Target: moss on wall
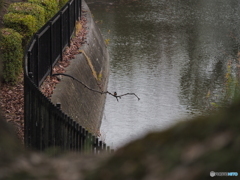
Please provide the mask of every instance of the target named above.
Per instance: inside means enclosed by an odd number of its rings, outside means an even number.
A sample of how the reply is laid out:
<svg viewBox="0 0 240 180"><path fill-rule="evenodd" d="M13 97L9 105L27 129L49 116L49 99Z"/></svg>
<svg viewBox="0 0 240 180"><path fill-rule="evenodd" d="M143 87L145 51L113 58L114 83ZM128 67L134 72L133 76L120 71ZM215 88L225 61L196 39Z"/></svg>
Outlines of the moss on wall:
<svg viewBox="0 0 240 180"><path fill-rule="evenodd" d="M99 89L100 86L102 91L106 91L108 82L109 72L109 55L102 36L100 31L93 20L89 9L84 1L82 5L85 12L86 10L87 27L89 27L88 33L86 36L88 42L81 46L79 50L80 54L76 55L74 59L71 60L71 64L66 68L66 74L68 74L83 82L93 89ZM106 94L101 94L90 91L76 81L72 81L72 79L68 77L63 77L60 83L57 84L52 95L51 101L55 104L57 103L61 103L61 107L63 112L64 112L92 134L97 135L99 131L103 114L104 107L106 98Z"/></svg>

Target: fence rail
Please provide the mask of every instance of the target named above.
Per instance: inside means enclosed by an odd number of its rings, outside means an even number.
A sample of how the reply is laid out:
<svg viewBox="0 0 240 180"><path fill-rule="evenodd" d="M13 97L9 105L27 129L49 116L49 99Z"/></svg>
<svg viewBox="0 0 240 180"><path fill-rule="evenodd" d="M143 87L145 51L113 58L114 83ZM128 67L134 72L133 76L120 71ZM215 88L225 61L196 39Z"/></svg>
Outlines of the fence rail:
<svg viewBox="0 0 240 180"><path fill-rule="evenodd" d="M62 58L62 53L65 47L70 45L70 39L75 27L75 22L80 19L81 11L81 0L70 0L62 9L39 30L32 38L25 54L24 85L24 137L25 145L33 149L44 150L52 147L64 150L71 150L81 152L85 152L98 153L104 151L110 151L110 148L96 137L87 131L77 123L61 111L61 109L53 104L48 98L43 95L39 89L39 87L47 76L51 73L52 68L56 62Z"/></svg>

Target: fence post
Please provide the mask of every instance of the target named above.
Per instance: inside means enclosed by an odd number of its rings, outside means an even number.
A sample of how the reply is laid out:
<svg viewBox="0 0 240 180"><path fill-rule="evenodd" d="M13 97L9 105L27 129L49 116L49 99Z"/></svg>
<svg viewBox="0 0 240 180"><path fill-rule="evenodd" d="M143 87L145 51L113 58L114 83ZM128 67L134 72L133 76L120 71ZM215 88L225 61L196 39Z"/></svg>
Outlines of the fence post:
<svg viewBox="0 0 240 180"><path fill-rule="evenodd" d="M62 56L63 52L62 54L63 42L63 17L62 19L63 15L63 11L60 11L59 16L60 14L60 27L61 31L60 42L60 59L62 62L63 58L63 54Z"/></svg>
<svg viewBox="0 0 240 180"><path fill-rule="evenodd" d="M86 135L85 136L85 140L86 138L85 143L86 149L86 153L89 153L89 143L90 145L89 132L87 131L85 131Z"/></svg>
<svg viewBox="0 0 240 180"><path fill-rule="evenodd" d="M103 141L103 151L106 152L107 152L107 148L105 143Z"/></svg>
<svg viewBox="0 0 240 180"><path fill-rule="evenodd" d="M82 145L83 149L82 147L82 152L85 153L86 149L86 134L85 136L86 132L84 131L86 131L83 127L82 130L82 134L83 138Z"/></svg>
<svg viewBox="0 0 240 180"><path fill-rule="evenodd" d="M71 20L70 15L70 2L68 2L68 45L70 48L70 42L71 34L70 29L71 31L70 24L70 18Z"/></svg>
<svg viewBox="0 0 240 180"><path fill-rule="evenodd" d="M95 150L96 149L95 146L96 137L94 136L92 136L91 147L92 145L91 150L92 148L92 153L95 154L96 153Z"/></svg>
<svg viewBox="0 0 240 180"><path fill-rule="evenodd" d="M64 143L63 146L65 147L62 149L66 150L69 148L67 148L68 144L68 139L67 138L68 132L68 128L67 117L68 116L64 115L64 122L63 120L64 126L63 138L64 140L63 139Z"/></svg>
<svg viewBox="0 0 240 180"><path fill-rule="evenodd" d="M99 139L97 137L95 140L96 152L97 155L99 152Z"/></svg>
<svg viewBox="0 0 240 180"><path fill-rule="evenodd" d="M53 25L53 21L51 21L49 22L50 30L50 40L51 38L50 42L51 40L50 47L50 75L52 75L53 63L54 60L52 59L54 59L53 54L53 42L54 44L53 37L53 27L52 29Z"/></svg>
<svg viewBox="0 0 240 180"><path fill-rule="evenodd" d="M76 151L79 152L79 136L80 138L79 133L79 125L80 124L76 123L76 128L75 126L76 130Z"/></svg>
<svg viewBox="0 0 240 180"><path fill-rule="evenodd" d="M72 135L72 150L75 151L76 151L76 123L74 120L72 123L72 132L73 130Z"/></svg>
<svg viewBox="0 0 240 180"><path fill-rule="evenodd" d="M84 140L83 133L83 129L81 125L79 128L79 132L80 136L79 139L80 137L79 142L79 149L82 154L83 151L83 140L84 142L83 138Z"/></svg>
<svg viewBox="0 0 240 180"><path fill-rule="evenodd" d="M78 7L79 5L78 9L78 13L80 13L78 15L80 21L81 18L81 14L82 10L81 5L82 7L82 0L77 0L78 2Z"/></svg>
<svg viewBox="0 0 240 180"><path fill-rule="evenodd" d="M71 123L71 119L67 116L68 120L68 138L67 136L68 144L68 150L71 150L72 146L72 141L71 143L72 135Z"/></svg>
<svg viewBox="0 0 240 180"><path fill-rule="evenodd" d="M37 87L39 87L39 34L36 34L36 38L37 48L37 58L35 62L36 63L35 70L36 74L35 72L36 81L35 84L36 82Z"/></svg>
<svg viewBox="0 0 240 180"><path fill-rule="evenodd" d="M30 83L28 78L26 74L24 76L24 142L27 147L30 147L31 145L31 136L30 119L31 119L30 115L31 107L30 103L31 97L31 91L29 87L29 83Z"/></svg>

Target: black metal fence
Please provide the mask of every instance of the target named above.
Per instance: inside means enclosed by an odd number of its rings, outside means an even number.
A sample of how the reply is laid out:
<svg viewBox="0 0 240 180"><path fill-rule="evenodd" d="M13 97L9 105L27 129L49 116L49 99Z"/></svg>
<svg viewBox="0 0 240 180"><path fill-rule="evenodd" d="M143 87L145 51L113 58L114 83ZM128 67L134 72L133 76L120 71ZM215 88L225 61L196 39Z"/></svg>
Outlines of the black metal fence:
<svg viewBox="0 0 240 180"><path fill-rule="evenodd" d="M47 76L51 73L52 66L61 58L64 48L68 45L70 45L70 39L75 27L75 22L80 18L81 10L81 0L70 0L62 9L39 30L32 38L27 49L25 56L24 83L24 140L26 146L35 149L42 150L53 147L63 150L70 150L82 152L88 152L97 153L103 151L110 151L110 148L104 143L94 136L65 114L46 97L40 92L39 87Z"/></svg>
<svg viewBox="0 0 240 180"><path fill-rule="evenodd" d="M31 78L36 85L39 86L50 72L53 66L60 57L61 59L62 52L67 45L70 45L70 39L75 27L75 22L80 18L81 10L81 0L70 0L62 9L41 28L33 37L30 43L29 48L27 52L27 72L25 73L30 73Z"/></svg>

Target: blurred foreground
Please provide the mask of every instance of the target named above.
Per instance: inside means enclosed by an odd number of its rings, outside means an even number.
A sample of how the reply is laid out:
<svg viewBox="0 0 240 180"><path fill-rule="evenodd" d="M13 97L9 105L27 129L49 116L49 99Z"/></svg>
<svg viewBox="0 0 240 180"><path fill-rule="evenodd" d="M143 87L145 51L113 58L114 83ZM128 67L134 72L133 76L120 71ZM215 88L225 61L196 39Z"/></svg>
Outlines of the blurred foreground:
<svg viewBox="0 0 240 180"><path fill-rule="evenodd" d="M218 113L212 116L196 118L190 121L180 123L169 129L162 132L152 133L143 138L131 143L120 149L111 155L93 155L66 154L51 156L51 152L43 154L32 152L23 148L11 129L1 117L0 123L0 179L9 180L29 179L54 180L105 179L123 180L130 179L143 180L166 179L209 179L211 171L220 172L237 172L240 168L240 157L237 155L240 150L240 103L236 103L229 108Z"/></svg>

